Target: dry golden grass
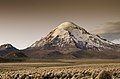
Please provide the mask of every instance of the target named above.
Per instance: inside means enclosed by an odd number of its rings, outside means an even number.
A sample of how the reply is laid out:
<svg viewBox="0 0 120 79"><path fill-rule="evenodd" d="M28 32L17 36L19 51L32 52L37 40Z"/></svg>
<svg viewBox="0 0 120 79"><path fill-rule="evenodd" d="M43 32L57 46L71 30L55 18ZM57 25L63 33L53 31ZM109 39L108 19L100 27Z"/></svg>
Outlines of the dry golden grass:
<svg viewBox="0 0 120 79"><path fill-rule="evenodd" d="M110 60L112 61L104 60L90 60L92 61L86 60L73 60L75 61L69 60L59 60L59 62L54 61L52 62L47 62L25 63L27 62L21 63L0 63L0 79L120 79L120 65L119 60Z"/></svg>

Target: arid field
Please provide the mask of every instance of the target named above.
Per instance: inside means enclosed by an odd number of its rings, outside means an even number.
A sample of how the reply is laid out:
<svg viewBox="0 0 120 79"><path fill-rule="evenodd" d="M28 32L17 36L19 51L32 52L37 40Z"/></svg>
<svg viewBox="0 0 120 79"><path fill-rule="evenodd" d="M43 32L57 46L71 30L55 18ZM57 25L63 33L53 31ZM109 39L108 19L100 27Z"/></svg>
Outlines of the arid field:
<svg viewBox="0 0 120 79"><path fill-rule="evenodd" d="M120 60L41 60L43 61L31 62L22 62L16 63L18 62L12 63L0 63L0 79L120 79Z"/></svg>

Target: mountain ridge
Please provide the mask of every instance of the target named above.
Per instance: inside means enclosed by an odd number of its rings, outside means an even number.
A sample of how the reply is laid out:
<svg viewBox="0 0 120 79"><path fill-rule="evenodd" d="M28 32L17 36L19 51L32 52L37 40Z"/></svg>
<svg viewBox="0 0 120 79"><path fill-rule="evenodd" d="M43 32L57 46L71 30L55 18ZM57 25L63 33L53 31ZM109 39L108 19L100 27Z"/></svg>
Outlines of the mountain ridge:
<svg viewBox="0 0 120 79"><path fill-rule="evenodd" d="M10 44L4 44L0 46L0 58L3 59L1 58L6 59L8 59L21 58L27 57L24 53L20 52L22 51L16 48Z"/></svg>

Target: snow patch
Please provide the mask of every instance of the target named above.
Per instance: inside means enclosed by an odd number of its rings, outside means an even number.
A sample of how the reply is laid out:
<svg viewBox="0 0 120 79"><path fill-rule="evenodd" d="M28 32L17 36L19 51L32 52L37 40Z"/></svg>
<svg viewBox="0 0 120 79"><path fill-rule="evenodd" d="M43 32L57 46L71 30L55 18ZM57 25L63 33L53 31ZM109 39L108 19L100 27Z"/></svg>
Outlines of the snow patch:
<svg viewBox="0 0 120 79"><path fill-rule="evenodd" d="M65 22L61 24L58 26L58 29L65 29L69 27L74 26L75 28L75 25L71 22Z"/></svg>
<svg viewBox="0 0 120 79"><path fill-rule="evenodd" d="M120 39L116 39L112 41L112 42L116 44L120 44Z"/></svg>

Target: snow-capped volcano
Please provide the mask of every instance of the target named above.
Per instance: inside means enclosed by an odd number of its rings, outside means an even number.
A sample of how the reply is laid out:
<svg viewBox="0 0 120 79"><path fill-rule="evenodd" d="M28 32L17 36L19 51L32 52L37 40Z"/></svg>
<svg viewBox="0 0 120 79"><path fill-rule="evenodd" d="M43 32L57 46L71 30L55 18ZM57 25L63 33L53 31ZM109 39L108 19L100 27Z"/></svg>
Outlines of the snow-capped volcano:
<svg viewBox="0 0 120 79"><path fill-rule="evenodd" d="M71 22L64 22L51 31L47 36L34 43L29 47L23 51L28 57L34 58L51 59L65 59L82 58L120 58L120 54L119 45L115 45L114 43L110 42L105 39L101 38L99 35L95 35L90 33L83 28Z"/></svg>
<svg viewBox="0 0 120 79"><path fill-rule="evenodd" d="M91 34L84 29L85 28L80 27L75 24L71 22L65 22L63 23L58 26L53 30L44 38L39 41L35 42L32 46L31 44L31 48L36 47L49 47L47 48L54 47L68 47L68 46L72 47L76 47L81 49L86 48L90 48L94 47L99 48L103 48L107 49L106 48L110 49L110 45L112 45L114 44L110 42L105 39L101 38L100 36Z"/></svg>

